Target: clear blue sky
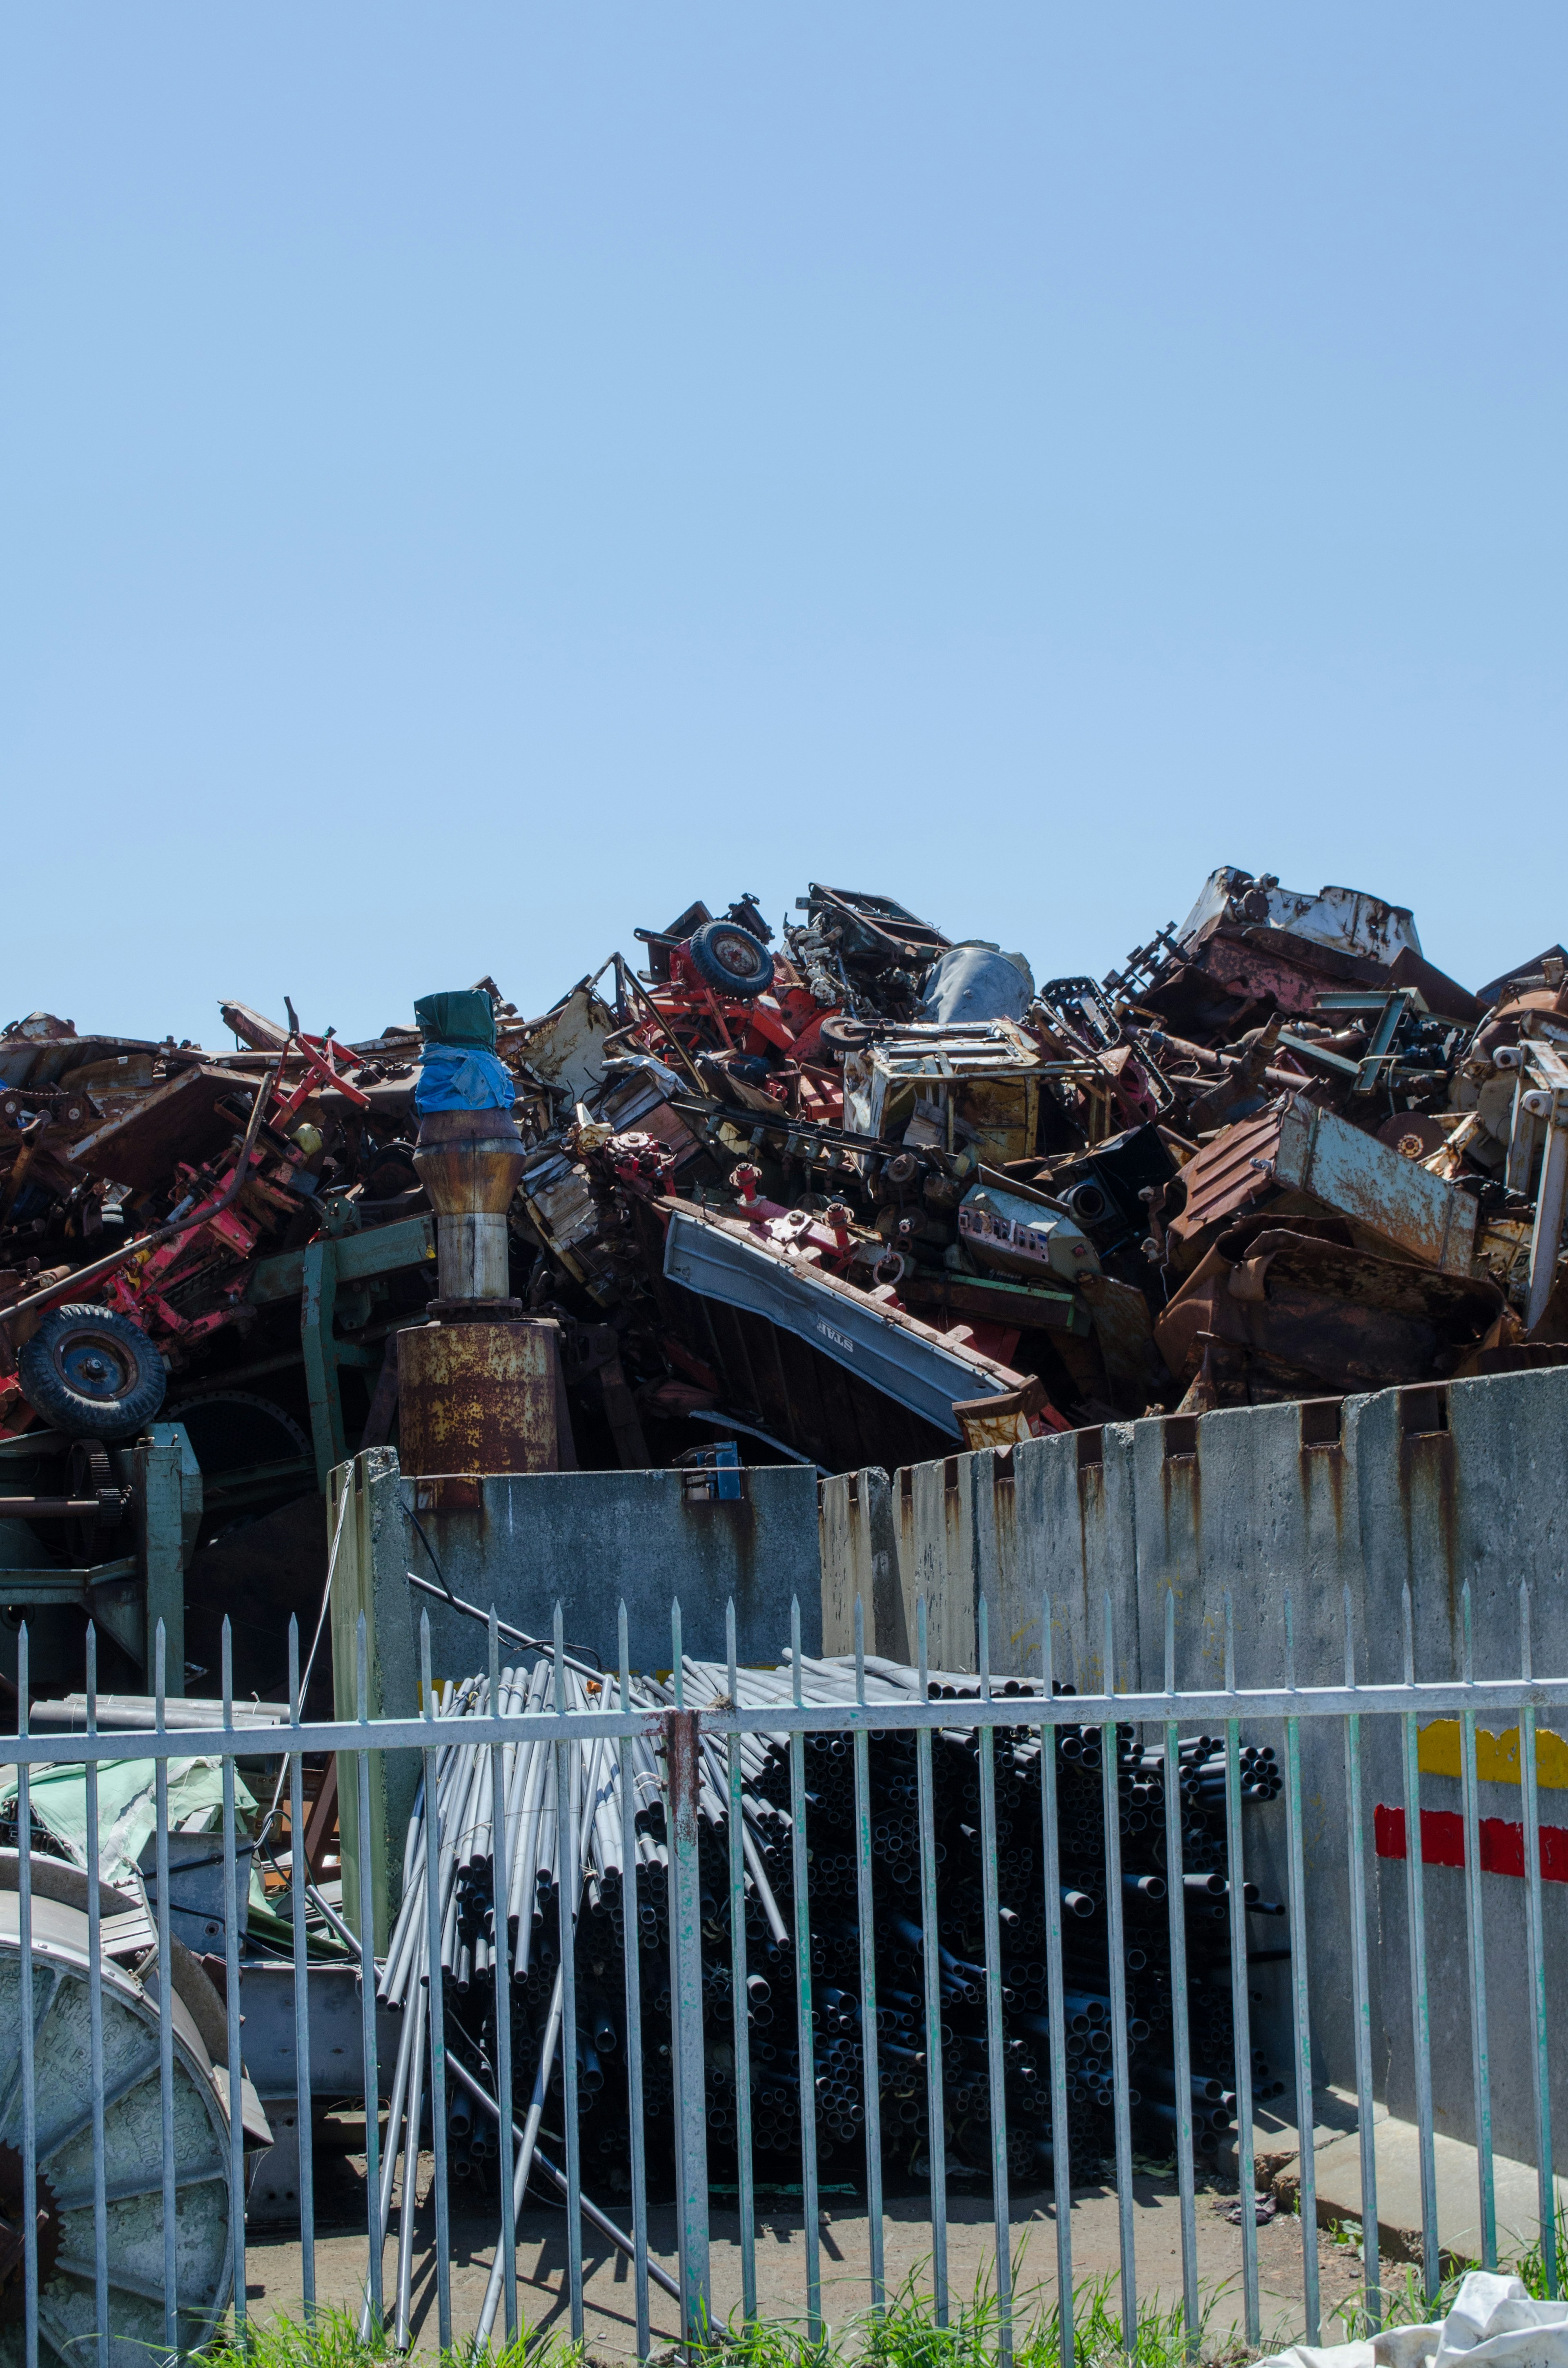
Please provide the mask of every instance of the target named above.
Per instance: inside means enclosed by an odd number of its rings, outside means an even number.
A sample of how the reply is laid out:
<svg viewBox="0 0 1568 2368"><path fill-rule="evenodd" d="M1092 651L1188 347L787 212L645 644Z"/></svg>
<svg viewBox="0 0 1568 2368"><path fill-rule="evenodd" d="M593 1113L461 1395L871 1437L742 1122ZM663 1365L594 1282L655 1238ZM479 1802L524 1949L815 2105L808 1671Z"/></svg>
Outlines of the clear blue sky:
<svg viewBox="0 0 1568 2368"><path fill-rule="evenodd" d="M519 1004L540 1008L642 923L754 889L775 914L812 877L893 894L949 930L1023 947L1041 974L1102 969L1186 905L1214 862L1368 887L1414 905L1428 955L1474 982L1565 932L1565 14L1560 3L1053 0L610 0L228 6L78 0L11 9L0 42L0 1020L42 1003L86 1025L221 1040L213 1005L227 993L358 1035L407 1014L414 995L493 973Z"/></svg>

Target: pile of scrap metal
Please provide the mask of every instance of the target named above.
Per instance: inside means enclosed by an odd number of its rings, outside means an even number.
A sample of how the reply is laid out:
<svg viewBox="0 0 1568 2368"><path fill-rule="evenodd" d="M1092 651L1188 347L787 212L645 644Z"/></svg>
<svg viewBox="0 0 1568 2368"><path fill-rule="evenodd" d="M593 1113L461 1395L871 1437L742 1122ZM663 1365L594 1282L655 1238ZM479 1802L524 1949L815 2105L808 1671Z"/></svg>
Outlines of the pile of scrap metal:
<svg viewBox="0 0 1568 2368"><path fill-rule="evenodd" d="M647 943L644 974L614 957L614 1008L587 983L520 1037L533 1142L512 1227L536 1252L526 1296L562 1319L582 1372L596 1354L614 1365L599 1449L666 1461L676 1416L842 1471L1142 1414L1321 1397L1568 1359L1568 1287L1559 1265L1568 1172L1568 993L1560 947L1472 995L1424 960L1410 912L1346 889L1305 894L1228 868L1211 875L1193 909L1105 979L1033 980L1024 958L976 940L954 944L890 900L814 883L778 944L749 896L715 919L697 905Z"/></svg>
<svg viewBox="0 0 1568 2368"><path fill-rule="evenodd" d="M1424 961L1409 912L1345 889L1303 895L1229 868L1213 873L1184 925L1172 924L1107 978L1035 981L1024 958L981 940L952 941L889 898L814 883L778 938L752 897L642 932L644 968L616 953L540 1019L526 1021L486 979L496 1054L514 1085L525 1163L509 1219L512 1295L559 1331L562 1462L604 1468L712 1458L715 1436L741 1440L746 1461L800 1458L835 1472L1142 1414L1306 1397L1557 1360L1568 1354L1568 1292L1558 1269L1568 1170L1568 991L1560 947L1472 995ZM414 1026L349 1045L225 1003L234 1051L90 1036L39 1013L0 1037L0 1433L120 1439L162 1408L187 1424L207 1482L210 1530L314 1490L336 1457L397 1433L395 1333L422 1318L435 1282L434 1227L415 1161L424 1040Z"/></svg>

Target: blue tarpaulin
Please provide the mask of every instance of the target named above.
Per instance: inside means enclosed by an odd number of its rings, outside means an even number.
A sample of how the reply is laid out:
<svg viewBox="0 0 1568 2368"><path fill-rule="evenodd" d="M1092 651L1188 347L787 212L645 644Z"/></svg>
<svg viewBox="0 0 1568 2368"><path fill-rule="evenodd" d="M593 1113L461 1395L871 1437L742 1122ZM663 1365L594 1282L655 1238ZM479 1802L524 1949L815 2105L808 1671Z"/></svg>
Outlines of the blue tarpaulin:
<svg viewBox="0 0 1568 2368"><path fill-rule="evenodd" d="M476 1048L433 1042L424 1046L415 1106L421 1113L494 1109L510 1112L517 1096L517 1083L496 1054Z"/></svg>

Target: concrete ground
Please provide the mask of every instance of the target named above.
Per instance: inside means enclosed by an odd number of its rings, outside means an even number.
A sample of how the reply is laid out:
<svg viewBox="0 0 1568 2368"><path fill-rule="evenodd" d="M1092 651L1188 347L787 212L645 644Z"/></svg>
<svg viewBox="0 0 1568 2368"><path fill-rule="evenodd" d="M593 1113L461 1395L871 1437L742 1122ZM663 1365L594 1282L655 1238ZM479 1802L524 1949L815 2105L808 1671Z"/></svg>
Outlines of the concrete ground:
<svg viewBox="0 0 1568 2368"><path fill-rule="evenodd" d="M366 2271L362 2162L347 2157L332 2166L318 2192L317 2300L358 2308ZM1241 2339L1241 2230L1229 2220L1237 2197L1214 2183L1198 2192L1197 2264L1209 2313L1204 2351L1210 2358ZM824 2317L840 2329L869 2306L867 2213L858 2196L824 2196L820 2219ZM530 2202L517 2232L518 2311L531 2331L569 2331L563 2216ZM764 2317L800 2323L805 2312L803 2220L798 2203L762 2195L757 2202L757 2306ZM1140 2177L1134 2180L1134 2241L1139 2299L1179 2308L1182 2288L1178 2194L1174 2180ZM635 2353L631 2264L590 2229L585 2249L585 2335L591 2359L619 2362ZM1262 2327L1266 2348L1293 2340L1303 2331L1301 2223L1283 2212L1257 2231ZM1017 2318L1025 2322L1055 2305L1056 2220L1048 2192L1016 2195L1011 2220ZM1120 2249L1115 2191L1096 2184L1074 2192L1071 2226L1074 2285L1108 2280L1115 2312ZM994 2282L995 2251L989 2195L949 2194L949 2277L954 2305ZM453 2210L450 2242L453 2329L459 2340L474 2328L497 2237L490 2211ZM298 2237L265 2237L256 2232L248 2242L246 2288L251 2311L262 2317L300 2311L301 2267ZM891 2199L883 2218L889 2291L910 2280L919 2293L930 2293L931 2231L924 2195ZM716 2316L740 2315L741 2282L738 2216L733 2201L713 2198L711 2271ZM415 2338L421 2350L437 2345L429 2158L425 2159L415 2228ZM1341 2338L1333 2314L1356 2296L1357 2261L1324 2240L1320 2245L1324 2340ZM658 2205L650 2212L652 2256L676 2273L675 2212ZM678 2329L672 2300L653 2287L650 2314L656 2348L674 2340ZM384 2267L389 2290L395 2278L396 2214ZM597 2198L624 2226L625 2207Z"/></svg>
<svg viewBox="0 0 1568 2368"><path fill-rule="evenodd" d="M1420 2261L1422 2252L1422 2210L1418 2131L1414 2124L1392 2119L1381 2105L1373 2112L1377 2213L1382 2253L1388 2261ZM1447 2265L1480 2260L1483 2253L1478 2159L1474 2147L1437 2133L1433 2140L1438 2237ZM1340 2100L1347 2107L1341 2130L1318 2129L1313 2153L1319 2226L1362 2219L1360 2143L1353 2099ZM1537 2245L1540 2234L1540 2191L1536 2169L1494 2153L1492 2162L1498 2258L1505 2262ZM1299 2169L1292 2159L1276 2181L1278 2191L1294 2208L1300 2186ZM1568 2182L1557 2180L1558 2212L1568 2203Z"/></svg>

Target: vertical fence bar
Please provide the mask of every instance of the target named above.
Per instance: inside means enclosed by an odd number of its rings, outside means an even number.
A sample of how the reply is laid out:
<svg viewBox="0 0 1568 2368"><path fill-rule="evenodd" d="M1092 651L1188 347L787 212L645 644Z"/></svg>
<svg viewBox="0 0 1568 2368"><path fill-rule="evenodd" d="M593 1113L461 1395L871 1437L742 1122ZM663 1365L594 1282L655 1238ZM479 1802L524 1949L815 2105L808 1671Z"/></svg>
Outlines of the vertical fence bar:
<svg viewBox="0 0 1568 2368"><path fill-rule="evenodd" d="M1238 2161L1245 2334L1248 2345L1256 2349L1260 2335L1250 2010L1244 1887L1244 1867L1243 1848L1239 1721L1233 1717L1226 1720L1225 1806L1233 2040L1233 2075L1237 2099ZM1227 1589L1224 1605L1225 1691L1235 1693L1233 1603Z"/></svg>
<svg viewBox="0 0 1568 2368"><path fill-rule="evenodd" d="M1417 1716L1414 1712L1402 1716L1407 1909L1423 2228L1423 2266L1426 2298L1434 2302L1439 2287L1439 2251L1430 2043L1430 2025L1424 1910L1424 1840L1421 1821ZM1402 1589L1405 1687L1415 1685L1413 1608L1408 1584Z"/></svg>
<svg viewBox="0 0 1568 2368"><path fill-rule="evenodd" d="M1532 2075L1537 2136L1538 2205L1545 2285L1550 2298L1559 2297L1556 2199L1552 2157L1551 2079L1539 1813L1536 1713L1532 1707L1522 1708L1519 1722L1528 1953L1533 2039ZM1529 1592L1527 1584L1520 1582L1519 1603L1521 1675L1528 1681L1533 1675Z"/></svg>
<svg viewBox="0 0 1568 2368"><path fill-rule="evenodd" d="M871 2309L879 2317L885 2308L885 2278L879 2039L873 1911L873 1881L869 1736L863 1725L858 1726L853 1740L858 1858L857 1870L862 2055ZM860 1711L865 1712L864 1602L857 1595L855 1611L856 1696Z"/></svg>
<svg viewBox="0 0 1568 2368"><path fill-rule="evenodd" d="M685 2125L683 2104L683 2070L678 2005L680 1974L677 1952L677 1880L674 1839L675 1808L671 1780L668 1733L665 1729L665 1883L673 2122L676 2186L676 2238L683 2298L685 2292L685 2256L681 2249L684 2223L684 2160L678 2137ZM685 1709L684 1662L681 1608L677 1598L671 1600L671 1689L676 1711ZM686 2315L682 2304L682 2333L686 2331Z"/></svg>
<svg viewBox="0 0 1568 2368"><path fill-rule="evenodd" d="M743 2317L747 2326L756 2317L756 2238L750 2065L749 2001L741 1736L732 1733L727 1743L728 1816L727 1826L738 2197L742 2260ZM739 1702L735 1611L733 1595L726 1604L727 1697L733 1708Z"/></svg>
<svg viewBox="0 0 1568 2368"><path fill-rule="evenodd" d="M104 1944L99 1900L99 1846L97 1842L97 1759L87 1759L87 2079L93 2082L93 2318L97 2335L97 2368L109 2368L109 2176L104 2157ZM236 2148L230 2142L230 2246L234 2255L234 2326L244 2328L244 2178L234 2175L234 2157L244 2160L244 2128ZM87 1734L97 1735L97 1628L87 1619ZM233 2027L239 2021L239 1984L230 1985L230 2130L240 2123L233 2068L240 2059ZM239 2203L239 2242L234 2242L234 2199ZM233 1791L233 1770L226 1759L222 1765ZM222 1625L227 1651L227 1619Z"/></svg>
<svg viewBox="0 0 1568 2368"><path fill-rule="evenodd" d="M315 2282L311 2064L306 1922L302 1876L305 1822L302 1788L302 1752L294 1748L289 1753L290 1870L290 1898L292 1937L292 1995L296 2066L296 2111L301 2230L301 2309L307 2322L314 2317L316 2301ZM288 1634L290 1716L291 1728L297 1736L301 1719L299 1629L297 1620L291 1616Z"/></svg>
<svg viewBox="0 0 1568 2368"><path fill-rule="evenodd" d="M573 1803L573 1761L577 1747L562 1738L554 1745L557 1816L557 1898L562 2022L561 2044L563 2082L562 2107L567 2171L566 2227L572 2340L580 2343L584 2331L579 2096L577 2045L575 1941L582 1855ZM562 1607L558 1600L554 1608L553 1660L554 1710L562 1716L567 1709Z"/></svg>
<svg viewBox="0 0 1568 2368"><path fill-rule="evenodd" d="M512 2157L513 2075L510 1925L511 1916L511 1831L507 1817L506 1745L499 1738L491 1746L493 1975L495 2021L495 2073L501 2114L497 2132L501 2206L500 2246L504 2274L503 2296L506 2340L508 2347L517 2337L516 2204L511 2169ZM498 1716L502 1702L497 1618L493 1603L488 1615L488 1658L491 1712ZM391 2123L387 2142L393 2143Z"/></svg>
<svg viewBox="0 0 1568 2368"><path fill-rule="evenodd" d="M415 2021L399 2195L399 2226L396 2309L392 2349L401 2352L409 2349L412 2302L413 2250L416 2219L420 2136L423 2115L426 2032L428 2021L425 1971L425 1945L423 1938L415 1943L415 1957L404 2010Z"/></svg>
<svg viewBox="0 0 1568 2368"><path fill-rule="evenodd" d="M1137 2340L1135 2204L1132 2185L1131 2113L1131 2077L1121 1882L1119 1728L1113 1713L1102 1725L1102 1794L1104 1814L1108 1980L1112 2024L1114 2137L1117 2174L1122 2347L1128 2353L1135 2351ZM1108 1701L1115 1693L1114 1612L1109 1589L1104 1596L1104 1691Z"/></svg>
<svg viewBox="0 0 1568 2368"><path fill-rule="evenodd" d="M234 1759L232 1628L226 1614L222 1628L221 1656L222 1718L226 1739L222 1768L223 1918L229 2119L230 2234L235 2334L243 2345L246 2325L243 2078L240 1998L239 1940L244 1901L239 1876ZM97 1861L96 1840L89 1853L90 1890L96 1896ZM101 2082L101 2062L95 2060L95 2088ZM95 1964L98 1953L95 1935L92 1945Z"/></svg>
<svg viewBox="0 0 1568 2368"><path fill-rule="evenodd" d="M997 2316L998 2358L1002 2368L1010 2368L1013 2348L1008 2139L1006 2102L1006 2047L1003 2015L994 1768L994 1732L989 1725L982 1725L977 1736L982 1841L982 1891L986 1975L986 2016ZM981 1699L989 1702L991 1689L987 1600L983 1593L977 1606Z"/></svg>
<svg viewBox="0 0 1568 2368"><path fill-rule="evenodd" d="M445 2354L451 2347L449 2208L448 2180L446 2047L441 1948L442 1928L441 1813L438 1780L440 1754L435 1744L435 1703L428 1614L420 1614L422 1709L433 1739L423 1750L426 1835L426 1946L431 2112L434 2167L433 2185L439 2350Z"/></svg>
<svg viewBox="0 0 1568 2368"><path fill-rule="evenodd" d="M1314 2150L1315 2113L1312 2081L1300 1734L1299 1717L1286 1720L1287 1838L1290 1878L1289 1907L1291 1952L1290 1966L1301 2188L1300 2196L1304 2305L1308 2344L1317 2346L1321 2337L1321 2308ZM1296 1691L1292 1600L1288 1588L1284 1597L1288 1689Z"/></svg>
<svg viewBox="0 0 1568 2368"><path fill-rule="evenodd" d="M374 1901L370 1804L370 1753L364 1748L354 1754L358 1835L364 1839L358 1850L358 1923L367 2210L369 2244L367 2297L374 2334L379 2340L383 2320L383 2230L381 2198L380 2133L380 2087L377 2048ZM361 1611L357 1626L357 1720L363 1728L369 1729L369 1679L366 1618ZM296 1897L302 1916L303 1832L295 1837ZM388 2144L392 2145L393 2135L389 2123Z"/></svg>
<svg viewBox="0 0 1568 2368"><path fill-rule="evenodd" d="M161 1755L155 1758L155 1862L157 1891L157 1952L160 2059L159 2067L162 2174L165 2337L173 2351L178 2348L177 2295L177 2201L174 2129L173 1983L169 1867L167 1759ZM165 1624L160 1618L155 1632L155 1727L161 1740L165 1728L166 1645Z"/></svg>
<svg viewBox="0 0 1568 2368"><path fill-rule="evenodd" d="M679 2075L676 2146L679 2178L683 2335L689 2343L707 2342L711 2320L709 2246L706 2076L704 2056L701 1905L698 1829L701 1781L699 1713L686 1707L665 1713L672 1952L673 1956L672 2034ZM677 1669L681 1663L678 1632L673 1640Z"/></svg>
<svg viewBox="0 0 1568 2368"><path fill-rule="evenodd" d="M1197 2257L1190 2033L1187 1984L1182 1815L1178 1725L1174 1716L1165 1724L1165 1794L1168 1925L1171 1964L1172 2021L1185 2334L1187 2357L1195 2358L1199 2347L1201 2319ZM1165 1693L1174 1701L1176 1691L1175 1591L1167 1588L1165 1607Z"/></svg>
<svg viewBox="0 0 1568 2368"><path fill-rule="evenodd" d="M949 2322L945 2111L937 1894L932 1730L924 1725L916 1732L918 1852L921 1887L925 2029L931 2222L933 2304L937 2325L945 2330ZM917 1600L919 1700L929 1701L927 1608L924 1594ZM1064 2354L1064 2368L1072 2367Z"/></svg>
<svg viewBox="0 0 1568 2368"><path fill-rule="evenodd" d="M1071 2220L1071 2168L1069 2138L1057 1771L1057 1729L1053 1724L1041 1723L1041 1792L1045 1934L1051 2112L1051 2138L1056 2238L1060 2368L1074 2368L1074 2327ZM1041 1673L1043 1697L1049 1702L1054 1694L1052 1604L1049 1593L1041 1600Z"/></svg>
<svg viewBox="0 0 1568 2368"><path fill-rule="evenodd" d="M641 1993L639 1891L634 1774L631 1737L622 1736L619 1745L623 1907L623 1950L626 2009L627 2080L630 2120L634 2294L638 2361L646 2361L650 2350L648 2245ZM631 1710L628 1616L623 1598L617 1611L620 1708L623 1713Z"/></svg>
<svg viewBox="0 0 1568 2368"><path fill-rule="evenodd" d="M1466 1922L1470 1978L1470 2007L1475 2135L1483 2269L1495 2270L1497 2256L1483 1890L1482 1879L1475 1713L1467 1709L1461 1714L1461 1758L1464 1833ZM1474 1684L1471 1592L1468 1580L1461 1590L1465 1684Z"/></svg>
<svg viewBox="0 0 1568 2368"><path fill-rule="evenodd" d="M1359 1714L1346 1716L1345 1733L1347 1815L1347 1873L1349 1895L1362 2223L1362 2248L1367 2326L1371 2334L1381 2328L1381 2248L1379 2234L1364 1818ZM1348 1585L1344 1589L1346 1688L1357 1687L1352 1599Z"/></svg>
<svg viewBox="0 0 1568 2368"><path fill-rule="evenodd" d="M822 2332L812 1954L808 1876L803 1731L794 1727L790 1733L790 1752L794 1941L796 1966L798 2049L801 2092L801 2155L808 2336L814 2344ZM791 1653L792 1701L797 1709L802 1705L801 1616L798 1598L791 1598Z"/></svg>
<svg viewBox="0 0 1568 2368"><path fill-rule="evenodd" d="M20 2091L22 2149L22 2218L24 2292L24 2356L27 2368L39 2368L39 2275L37 2211L37 2161L36 2037L33 1982L30 1791L30 1765L25 1760L17 1761L17 1890L18 1896ZM18 1630L17 1693L17 1736L21 1740L29 1735L29 1632L24 1620ZM171 2029L165 1953L160 1958L160 2032ZM170 2182L165 2154L165 2211Z"/></svg>

